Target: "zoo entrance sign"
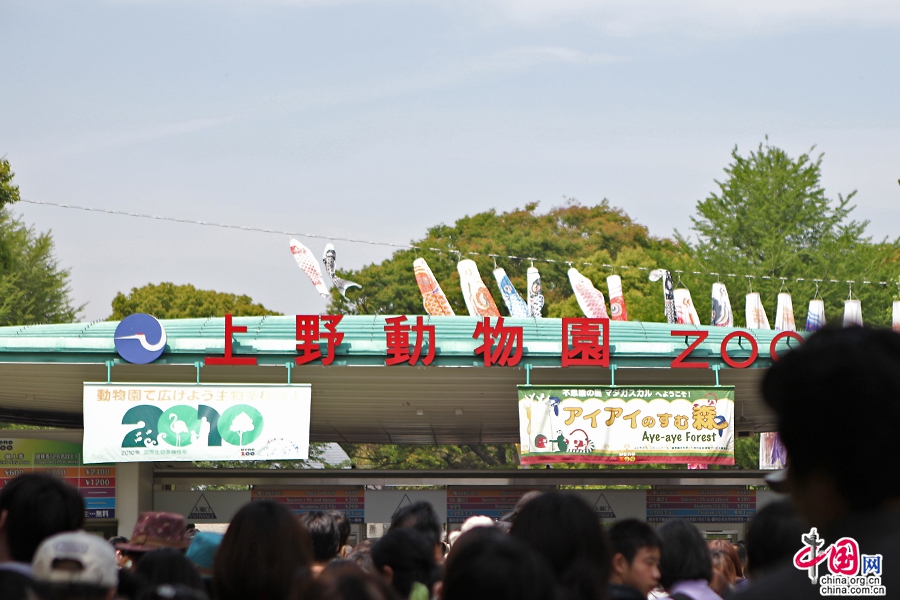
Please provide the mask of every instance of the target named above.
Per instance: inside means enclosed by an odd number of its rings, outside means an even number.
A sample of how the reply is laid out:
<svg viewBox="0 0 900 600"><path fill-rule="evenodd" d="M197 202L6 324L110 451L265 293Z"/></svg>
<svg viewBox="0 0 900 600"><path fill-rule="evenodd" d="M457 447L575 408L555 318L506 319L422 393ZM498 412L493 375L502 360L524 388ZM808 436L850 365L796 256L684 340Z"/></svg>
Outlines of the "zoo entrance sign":
<svg viewBox="0 0 900 600"><path fill-rule="evenodd" d="M438 343L436 327L420 315L413 319L401 315L384 318L385 367L403 364L428 366L435 360ZM583 366L609 368L611 363L610 326L607 318L561 318L561 367ZM297 365L318 364L325 366L332 364L345 335L339 328L344 315L296 315L295 336L297 356L293 359ZM485 317L475 324L471 337L481 342L474 349L474 357L481 359L485 367L518 365L522 359L525 342L525 327L508 323L503 317L495 318ZM122 358L131 363L146 364L155 360L164 353L167 339L163 325L150 315L134 314L123 320L116 331L116 348ZM738 330L725 335L719 347L720 357L728 366L738 369L750 367L759 357L759 344L750 332ZM206 356L203 362L208 365L257 365L257 357L237 354L234 345L235 335L248 334L247 327L234 325L232 315L228 313L225 317L224 338L224 356ZM673 338L693 339L671 360L670 367L676 369L708 369L710 364L690 356L709 336L709 330L671 330ZM801 344L804 338L794 331L780 331L771 339L768 350L771 360L778 360L777 345L792 340ZM749 347L749 357L735 358L728 350L732 341ZM150 338L143 330L151 330Z"/></svg>
<svg viewBox="0 0 900 600"><path fill-rule="evenodd" d="M311 390L309 384L271 385L125 384L85 383L83 390L84 424L83 460L87 464L110 462L193 461L216 460L303 460L308 458Z"/></svg>

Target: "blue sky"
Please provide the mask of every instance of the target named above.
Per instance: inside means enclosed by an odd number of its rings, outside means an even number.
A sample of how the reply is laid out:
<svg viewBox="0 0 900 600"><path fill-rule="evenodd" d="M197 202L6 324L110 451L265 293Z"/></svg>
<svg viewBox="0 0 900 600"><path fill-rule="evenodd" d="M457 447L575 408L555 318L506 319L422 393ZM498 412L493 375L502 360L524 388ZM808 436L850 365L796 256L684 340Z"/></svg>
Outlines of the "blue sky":
<svg viewBox="0 0 900 600"><path fill-rule="evenodd" d="M813 2L789 0L742 3L678 0L651 2L600 1L360 2L139 1L77 2L5 0L0 6L0 55L5 56L0 94L0 153L11 161L25 199L398 243L421 237L427 227L487 209L508 210L538 199L545 210L571 196L589 204L607 198L660 237L688 231L695 203L713 190L735 144L745 153L765 138L796 155L815 145L824 154L824 183L830 197L858 189L856 219L871 219L871 235L900 237L900 3L875 0ZM107 317L114 293L151 282L168 281L245 294L284 313L316 313L326 306L292 261L286 236L224 230L21 204L15 209L39 229L52 229L61 263L72 269L72 293L88 320ZM390 256L389 247L337 242L338 267L358 267ZM319 256L326 241L300 238Z"/></svg>

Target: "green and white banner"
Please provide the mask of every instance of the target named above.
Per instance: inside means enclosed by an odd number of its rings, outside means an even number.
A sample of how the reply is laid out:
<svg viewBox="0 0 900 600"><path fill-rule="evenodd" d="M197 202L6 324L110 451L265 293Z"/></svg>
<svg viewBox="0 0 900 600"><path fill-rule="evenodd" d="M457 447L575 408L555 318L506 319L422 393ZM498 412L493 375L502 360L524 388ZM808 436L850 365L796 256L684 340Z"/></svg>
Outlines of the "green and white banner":
<svg viewBox="0 0 900 600"><path fill-rule="evenodd" d="M311 389L307 384L283 385L120 384L84 383L84 437L83 454L85 463L176 461L308 459Z"/></svg>
<svg viewBox="0 0 900 600"><path fill-rule="evenodd" d="M644 386L518 386L521 453L521 464L566 463L599 463L610 464L657 463L734 464L734 387Z"/></svg>

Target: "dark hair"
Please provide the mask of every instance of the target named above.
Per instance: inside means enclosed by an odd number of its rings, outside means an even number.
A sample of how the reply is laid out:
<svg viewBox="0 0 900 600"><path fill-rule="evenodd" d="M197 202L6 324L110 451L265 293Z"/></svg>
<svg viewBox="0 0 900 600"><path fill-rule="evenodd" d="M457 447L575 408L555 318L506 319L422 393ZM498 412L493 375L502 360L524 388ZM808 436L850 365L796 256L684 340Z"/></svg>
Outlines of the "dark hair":
<svg viewBox="0 0 900 600"><path fill-rule="evenodd" d="M346 545L349 539L351 531L351 525L349 517L343 511L330 511L331 516L332 516L337 524L339 533L339 549Z"/></svg>
<svg viewBox="0 0 900 600"><path fill-rule="evenodd" d="M36 581L32 583L34 592L40 600L105 600L109 593L110 588L94 585L79 583L60 583Z"/></svg>
<svg viewBox="0 0 900 600"><path fill-rule="evenodd" d="M661 548L661 542L655 530L646 522L636 519L627 519L615 522L608 531L613 554L621 554L629 564L633 561L638 552L643 548Z"/></svg>
<svg viewBox="0 0 900 600"><path fill-rule="evenodd" d="M0 491L0 513L7 510L7 515L4 525L10 556L14 561L30 563L38 547L43 540L57 533L82 529L84 521L84 502L78 491L61 479L41 473L30 473L18 476L5 485Z"/></svg>
<svg viewBox="0 0 900 600"><path fill-rule="evenodd" d="M371 550L371 557L375 567L382 572L387 564L393 572L392 587L404 598L408 597L414 582L418 582L430 589L438 577L433 547L428 540L414 529L402 528L392 528L382 537L376 541Z"/></svg>
<svg viewBox="0 0 900 600"><path fill-rule="evenodd" d="M747 571L755 577L762 571L789 562L801 544L801 537L807 530L800 518L796 515L790 500L779 500L759 509L748 525L746 540L747 548Z"/></svg>
<svg viewBox="0 0 900 600"><path fill-rule="evenodd" d="M288 509L281 504L266 500L251 502L240 509L231 521L215 557L213 567L213 591L218 600L267 600L271 598L286 598L291 591L297 571L308 567L312 562L312 550L308 535L302 525Z"/></svg>
<svg viewBox="0 0 900 600"><path fill-rule="evenodd" d="M511 535L523 541L546 559L560 584L567 590L566 595L573 598L605 598L610 569L611 555L609 543L597 516L587 503L575 495L556 492L547 492L527 503L512 525Z"/></svg>
<svg viewBox="0 0 900 600"><path fill-rule="evenodd" d="M889 330L852 327L820 330L797 348L786 353L767 370L762 385L764 399L776 414L779 434L788 454L790 475L801 481L814 472L826 473L833 478L838 491L855 511L877 508L888 500L900 497L900 464L896 461L862 460L858 458L895 455L895 428L900 416L900 335ZM866 410L877 418L844 418L848 398L865 398ZM825 443L838 438L842 443Z"/></svg>
<svg viewBox="0 0 900 600"><path fill-rule="evenodd" d="M445 564L443 600L546 600L554 597L554 579L548 563L543 557L517 538L505 534L494 528L476 528L461 535L452 548Z"/></svg>
<svg viewBox="0 0 900 600"><path fill-rule="evenodd" d="M365 572L357 566L347 561L339 561L328 565L317 578L307 578L298 588L293 597L296 600L395 600L399 598L391 587L381 578Z"/></svg>
<svg viewBox="0 0 900 600"><path fill-rule="evenodd" d="M208 597L204 590L185 585L179 584L172 585L168 584L163 584L146 588L137 596L137 600L208 600Z"/></svg>
<svg viewBox="0 0 900 600"><path fill-rule="evenodd" d="M188 559L182 551L172 548L159 548L146 553L137 564L136 571L146 580L147 585L156 586L165 584L172 585L181 584L197 590L205 590L201 577L193 563Z"/></svg>
<svg viewBox="0 0 900 600"><path fill-rule="evenodd" d="M393 515L390 528L411 528L416 530L428 540L433 547L441 544L443 529L440 519L431 504L425 501L418 501L401 509Z"/></svg>
<svg viewBox="0 0 900 600"><path fill-rule="evenodd" d="M300 515L300 520L305 527L312 542L313 557L316 562L326 562L336 557L340 547L340 534L337 523L330 513L319 511L310 511Z"/></svg>
<svg viewBox="0 0 900 600"><path fill-rule="evenodd" d="M371 551L375 540L371 539L365 539L360 542L350 553L347 559L353 562L366 572L375 574L376 570L371 555Z"/></svg>
<svg viewBox="0 0 900 600"><path fill-rule="evenodd" d="M663 523L657 531L661 541L660 574L660 585L667 590L678 581L703 579L708 582L712 579L712 568L709 549L703 536L696 526L689 522L681 520L674 520Z"/></svg>

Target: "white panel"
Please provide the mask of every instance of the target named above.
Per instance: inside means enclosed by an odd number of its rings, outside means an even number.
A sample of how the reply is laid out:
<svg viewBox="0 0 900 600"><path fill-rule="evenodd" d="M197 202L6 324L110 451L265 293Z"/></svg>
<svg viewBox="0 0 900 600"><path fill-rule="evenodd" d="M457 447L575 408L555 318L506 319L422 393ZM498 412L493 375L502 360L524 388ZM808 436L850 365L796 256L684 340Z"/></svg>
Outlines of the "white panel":
<svg viewBox="0 0 900 600"><path fill-rule="evenodd" d="M447 494L445 490L365 490L365 523L388 523L396 511L403 507L419 501L427 501L433 506L442 523L447 523Z"/></svg>
<svg viewBox="0 0 900 600"><path fill-rule="evenodd" d="M154 491L153 496L153 511L171 512L184 515L189 523L229 523L236 512L251 500L251 494L249 490L237 491Z"/></svg>

